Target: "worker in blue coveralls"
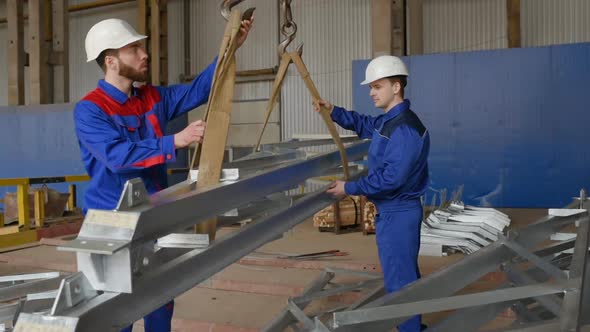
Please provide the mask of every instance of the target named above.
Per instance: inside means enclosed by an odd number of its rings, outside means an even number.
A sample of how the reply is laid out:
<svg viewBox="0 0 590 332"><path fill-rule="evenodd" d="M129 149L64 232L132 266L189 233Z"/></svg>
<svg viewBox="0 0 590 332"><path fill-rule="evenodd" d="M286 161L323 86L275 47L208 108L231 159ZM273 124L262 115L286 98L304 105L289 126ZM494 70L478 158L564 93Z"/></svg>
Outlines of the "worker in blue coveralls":
<svg viewBox="0 0 590 332"><path fill-rule="evenodd" d="M186 147L195 142L202 142L206 124L200 120L191 123L183 130L173 135L166 134L167 122L207 102L212 82L216 61L211 64L189 84L165 87L146 85L135 87L133 82L146 82L148 78L148 55L140 42L147 37L139 34L132 26L120 19L108 19L95 24L86 35L85 45L88 62L95 60L104 72L104 79L99 80L97 88L89 93L76 104L74 114L76 132L84 165L91 179L85 195L84 209L115 209L126 181L135 178L142 178L148 193L152 194L167 187L167 162L175 162L177 149ZM144 317L145 331L154 332L170 332L174 305L172 301ZM241 31L238 36L238 45L242 46L252 25L252 20L242 21ZM131 331L131 325L122 331Z"/></svg>
<svg viewBox="0 0 590 332"><path fill-rule="evenodd" d="M338 197L346 195L364 195L375 204L377 211L375 222L377 247L384 276L386 292L391 293L420 278L418 259L422 213L421 196L425 193L429 179L427 158L429 153L430 140L428 131L414 112L410 110L410 101L404 98L404 89L407 83L408 70L400 58L392 56L381 56L372 60L367 67L365 79L361 84L370 86L370 94L376 107L382 109L385 113L375 117L364 115L337 107L324 100L314 103L314 110L319 111L320 105L330 111L332 120L346 129L355 131L359 137L372 139L368 154L368 175L355 181L335 181L326 192ZM421 316L416 316L397 326L400 332L416 332L421 330Z"/></svg>

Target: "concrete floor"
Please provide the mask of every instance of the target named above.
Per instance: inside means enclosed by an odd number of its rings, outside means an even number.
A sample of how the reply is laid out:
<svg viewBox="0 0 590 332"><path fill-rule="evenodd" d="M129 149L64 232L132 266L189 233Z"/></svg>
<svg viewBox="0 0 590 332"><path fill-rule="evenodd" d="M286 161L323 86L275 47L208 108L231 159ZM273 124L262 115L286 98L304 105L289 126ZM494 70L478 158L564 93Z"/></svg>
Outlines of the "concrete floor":
<svg viewBox="0 0 590 332"><path fill-rule="evenodd" d="M213 277L178 297L176 301L173 326L175 331L257 331L282 310L288 298L300 294L304 287L322 272L323 268L327 266L365 271L380 272L374 235L365 236L360 232L336 235L328 232L319 232L312 225L312 221L308 220L287 233L280 239L266 245L239 262L230 266ZM35 247L8 252L0 253L0 275L48 271L76 272L75 255L67 252L57 251L53 245L40 245ZM447 257L420 257L419 263L423 276L463 259L463 254L455 254ZM545 215L548 211L537 209L505 209L513 221L512 228L519 228ZM324 251L335 249L348 252L348 256L305 261L288 259L277 259L278 256ZM351 302L356 298L354 294L349 297L333 298L310 306L310 310L316 310L320 306L328 306L340 301ZM491 327L498 327L508 324L512 319L509 312L496 320ZM474 284L468 291L488 288L494 282L488 279ZM435 322L447 313L424 315L424 322L429 323ZM133 331L143 331L141 322L137 322ZM236 229L224 229L218 233L222 236ZM335 281L344 281L346 277L341 277Z"/></svg>

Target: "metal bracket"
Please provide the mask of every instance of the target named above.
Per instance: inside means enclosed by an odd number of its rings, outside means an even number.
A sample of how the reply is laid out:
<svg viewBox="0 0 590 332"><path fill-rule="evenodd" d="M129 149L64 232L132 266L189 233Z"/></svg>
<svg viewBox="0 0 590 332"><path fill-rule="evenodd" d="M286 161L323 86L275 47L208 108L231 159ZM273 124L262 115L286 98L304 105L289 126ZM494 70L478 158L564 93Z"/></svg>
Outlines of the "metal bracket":
<svg viewBox="0 0 590 332"><path fill-rule="evenodd" d="M221 173L220 182L235 181L237 181L240 177L238 168L231 168L227 169L222 169ZM198 177L199 170L197 169L195 170L191 170L189 171L190 179L191 183L197 181Z"/></svg>
<svg viewBox="0 0 590 332"><path fill-rule="evenodd" d="M13 331L16 332L21 332L40 331L41 327L45 331L68 332L75 332L77 324L79 319L76 317L64 317L44 316L35 314L21 313Z"/></svg>
<svg viewBox="0 0 590 332"><path fill-rule="evenodd" d="M92 298L98 295L98 292L92 287L87 279L82 272L78 272L63 279L59 289L53 306L51 310L51 315L53 316L58 315L84 301Z"/></svg>
<svg viewBox="0 0 590 332"><path fill-rule="evenodd" d="M145 187L141 179L139 177L134 179L128 180L125 184L124 188L119 200L116 210L119 211L127 211L133 208L149 202L149 196Z"/></svg>

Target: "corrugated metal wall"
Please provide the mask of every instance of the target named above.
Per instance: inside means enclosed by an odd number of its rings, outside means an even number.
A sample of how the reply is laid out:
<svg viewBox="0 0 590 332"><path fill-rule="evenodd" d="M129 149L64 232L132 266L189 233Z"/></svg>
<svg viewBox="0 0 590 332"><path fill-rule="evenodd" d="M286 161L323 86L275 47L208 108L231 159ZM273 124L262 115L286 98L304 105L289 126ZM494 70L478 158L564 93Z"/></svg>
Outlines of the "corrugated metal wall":
<svg viewBox="0 0 590 332"><path fill-rule="evenodd" d="M277 2L266 0L248 0L237 7L244 10L250 7L256 7L255 16L255 25L246 43L237 51L237 70L246 70L270 68L278 64L276 49L278 34ZM224 31L226 23L220 15L219 1L203 0L193 0L190 5L191 17L198 18L190 21L191 41L191 72L195 74L205 68L214 58L218 54L220 44ZM236 85L235 100L241 100L264 99L269 97L271 84L267 82Z"/></svg>
<svg viewBox="0 0 590 332"><path fill-rule="evenodd" d="M99 21L108 18L122 18L137 28L137 7L134 1L85 11L70 13L69 31L70 83L70 100L75 101L81 98L89 91L95 88L97 80L102 77L102 72L95 63L86 63L84 44L85 36L90 27ZM180 74L183 70L182 59L183 55L182 0L168 0L169 28L169 64L170 82L177 82ZM6 57L6 47L0 47L0 105L7 105L7 82L5 78L7 74ZM6 24L0 24L0 45L5 45L7 38L6 33L7 29ZM89 0L69 0L70 5L93 2ZM0 2L0 17L5 17L5 1ZM27 30L25 25L25 52L27 52ZM28 76L28 70L25 70L25 80ZM27 91L28 81L25 81L25 90ZM28 92L26 96L28 101Z"/></svg>
<svg viewBox="0 0 590 332"><path fill-rule="evenodd" d="M423 22L424 28L424 53L429 54L503 48L507 48L506 9L506 0L423 0L424 12Z"/></svg>
<svg viewBox="0 0 590 332"><path fill-rule="evenodd" d="M370 58L370 0L298 0L293 2L294 18L300 27L297 40L306 42L304 58L323 97L350 107L350 59ZM505 0L424 0L424 53L434 53L501 48L507 47ZM521 0L522 46L533 46L590 41L590 0ZM84 38L87 30L99 20L110 17L120 17L135 25L137 21L136 5L132 2L70 14L70 94L72 100L76 100L93 88L101 74L97 66L85 63ZM253 5L257 7L255 28L249 40L239 52L238 69L251 69L272 67L278 63L275 50L278 39L278 6L276 0L249 0L239 6L243 8ZM206 0L191 0L190 5L191 31L191 69L194 74L211 61L217 52L224 24L219 15L218 1ZM307 93L295 79L291 70L284 89L289 92L283 95L284 115L283 139L295 132L322 133L321 123L298 112L303 106L308 107ZM184 67L183 22L183 0L169 0L169 64L170 82L176 82ZM270 83L238 85L236 99L267 99L270 88ZM0 47L0 106L7 103L6 61L6 47ZM0 24L0 46L6 43L6 24ZM5 17L6 1L0 1L0 17ZM86 3L91 0L69 0L70 4Z"/></svg>
<svg viewBox="0 0 590 332"><path fill-rule="evenodd" d="M345 107L351 107L352 103L351 91L352 59L371 57L371 48L370 1L346 0L299 0L292 3L293 17L298 26L297 36L293 46L297 46L301 41L305 43L303 58L307 65L313 79L323 97ZM267 68L279 65L276 50L279 39L278 0L271 7L268 0L253 0L240 4L241 9L256 5L255 26L249 39L238 54L238 70ZM311 110L311 98L294 66L292 66L284 82L281 97L281 127L282 139L290 139L294 133L328 133L325 126ZM191 45L191 70L195 73L206 66L218 52L219 44L225 23L218 19L218 3L213 1L198 0L192 2L191 14L202 19L191 22L191 33L195 42ZM271 82L240 84L236 86L236 100L251 100L266 99L270 96Z"/></svg>
<svg viewBox="0 0 590 332"><path fill-rule="evenodd" d="M590 41L590 1L586 0L521 0L521 16L522 38L522 47L569 43L586 42Z"/></svg>
<svg viewBox="0 0 590 332"><path fill-rule="evenodd" d="M8 100L7 95L7 65L7 27L7 23L3 24L0 24L0 105L6 105ZM6 2L2 1L0 4L0 17L6 17Z"/></svg>
<svg viewBox="0 0 590 332"><path fill-rule="evenodd" d="M243 11L250 7L257 7L254 14L255 22L246 42L236 53L237 71L273 68L278 65L278 57L276 51L278 39L278 0L249 0L237 6ZM254 145L261 130L264 117L266 103L270 96L272 85L272 81L255 82L236 84L235 88L233 112L227 144L233 146L250 146ZM208 65L218 54L226 23L220 15L219 1L201 0L191 1L190 16L198 18L190 22L191 40L191 74L196 74ZM262 143L280 141L279 126L280 119L277 115L280 111L277 106L266 130ZM189 121L194 121L203 117L205 105L189 114Z"/></svg>
<svg viewBox="0 0 590 332"><path fill-rule="evenodd" d="M307 66L313 80L323 98L337 104L348 108L352 107L352 59L365 59L371 57L371 8L370 1L346 0L298 0L292 2L293 18L298 27L297 36L293 46L304 43L303 59ZM289 71L285 81L282 93L282 136L283 140L291 138L293 134L306 134L329 133L319 116L311 110L311 97L296 69L293 65Z"/></svg>
<svg viewBox="0 0 590 332"><path fill-rule="evenodd" d="M506 0L424 0L424 52L428 54L504 48L507 48L506 13ZM523 47L528 47L583 42L590 42L590 0L521 0L521 42Z"/></svg>
<svg viewBox="0 0 590 332"><path fill-rule="evenodd" d="M185 61L184 50L184 29L183 24L184 20L183 9L183 0L168 0L167 8L168 22L168 80L169 84L178 83L181 74L184 74Z"/></svg>
<svg viewBox="0 0 590 332"><path fill-rule="evenodd" d="M313 80L322 98L349 109L352 108L352 60L370 58L372 53L371 34L371 2L354 0L298 0L292 2L293 18L298 27L297 35L292 48L304 43L303 53L302 57ZM282 139L287 140L298 134L329 134L326 126L319 115L312 111L311 96L295 66L291 65L284 84L281 96L282 100ZM309 153L326 152L336 148L332 145L304 149ZM305 192L319 190L322 184L306 183ZM348 132L336 126L342 134Z"/></svg>
<svg viewBox="0 0 590 332"><path fill-rule="evenodd" d="M111 6L78 12L70 13L70 22L69 29L70 37L69 41L70 73L70 100L74 101L78 100L91 90L95 88L98 80L103 77L103 73L95 63L87 63L84 43L87 32L94 24L104 19L111 18L119 18L127 21L133 26L137 28L137 7L135 3L131 2ZM86 0L69 0L70 5L90 2Z"/></svg>

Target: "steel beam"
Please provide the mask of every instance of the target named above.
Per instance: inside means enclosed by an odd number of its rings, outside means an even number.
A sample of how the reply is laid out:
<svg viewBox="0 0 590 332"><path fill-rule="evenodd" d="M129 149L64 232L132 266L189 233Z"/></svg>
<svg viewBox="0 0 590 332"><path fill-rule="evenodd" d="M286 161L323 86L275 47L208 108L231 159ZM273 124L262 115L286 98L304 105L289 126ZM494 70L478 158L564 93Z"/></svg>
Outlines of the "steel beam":
<svg viewBox="0 0 590 332"><path fill-rule="evenodd" d="M550 263L536 255L531 253L525 248L519 244L515 242L505 238L504 243L508 248L512 250L521 257L524 258L537 266L548 274L559 280L567 279L567 275L566 272L559 269Z"/></svg>
<svg viewBox="0 0 590 332"><path fill-rule="evenodd" d="M504 246L502 242L498 241L466 257L461 261L445 269L436 272L405 287L397 292L388 294L383 297L364 306L365 309L385 306L397 303L406 303L434 298L441 298L454 293L465 286L477 280L487 273L495 270L500 264L514 258L516 254L511 250ZM546 217L520 231L519 233L511 233L515 241L525 248L532 248L558 230L579 220L580 216L571 216L569 217ZM337 330L365 330L384 331L393 326L396 320L384 320L340 328ZM568 206L576 207L580 202L574 202ZM338 315L343 313L335 313L333 319ZM445 285L444 289L438 285Z"/></svg>
<svg viewBox="0 0 590 332"><path fill-rule="evenodd" d="M30 293L42 292L52 290L58 288L63 277L53 277L53 278L38 280L17 284L10 286L0 288L0 301L4 302L6 301L13 300L18 298L25 297Z"/></svg>
<svg viewBox="0 0 590 332"><path fill-rule="evenodd" d="M333 324L335 328L340 326L360 324L379 321L389 321L394 325L398 324L410 317L419 314L443 311L508 301L532 297L560 293L572 286L579 280L568 280L558 283L546 283L527 286L510 288L473 294L453 296L444 298L383 306L378 308L360 309L355 311L334 313L334 319Z"/></svg>
<svg viewBox="0 0 590 332"><path fill-rule="evenodd" d="M248 177L233 183L224 182L205 188L194 189L194 184L187 185L186 181L168 189L162 195L158 194L152 196L149 202L128 211L130 213L140 213L132 235L132 240L148 242L177 230L185 228L236 207L242 206L255 199L261 198L269 194L290 189L302 183L308 178L322 175L324 171L340 165L340 156L338 151L329 153ZM366 155L370 142L365 141L347 147L346 151L350 160L357 160ZM81 236L102 236L102 231L88 227L85 220L80 233ZM176 191L180 192L174 196L169 194ZM78 251L76 246L72 251Z"/></svg>
<svg viewBox="0 0 590 332"><path fill-rule="evenodd" d="M264 327L260 331L271 332L278 332L283 331L292 324L296 322L296 317L287 309L283 309L283 311ZM336 273L325 271L316 279L303 291L302 296L305 296L316 292L322 290L324 286L330 282L334 277ZM301 308L305 308L310 302L300 302L299 305Z"/></svg>
<svg viewBox="0 0 590 332"><path fill-rule="evenodd" d="M497 315L510 307L514 302L508 301L487 305L479 306L458 310L433 326L430 326L427 331L445 332L464 331L476 331L487 322L497 317ZM527 271L514 270L511 268L507 268L507 273L509 278L518 285L530 284L537 282L545 282L550 278L545 273L537 267ZM565 244L565 249L572 244L570 240L548 246L556 250L563 249ZM551 299L546 296L538 299L551 300L550 304L544 304L544 306L550 305L552 310L559 310L559 306L555 298ZM565 267L569 266L569 260L564 259L554 260L552 263L559 267ZM554 253L543 248L533 253L539 256L548 256ZM510 287L510 283L503 283L498 289Z"/></svg>
<svg viewBox="0 0 590 332"><path fill-rule="evenodd" d="M185 229L222 213L273 193L293 188L308 178L321 175L340 164L340 153L336 151L302 161L254 174L233 183L223 182L209 187L194 189L195 184L187 181L177 185L164 193L154 195L148 199L145 189L140 181L132 180L127 182L119 203L120 211L111 211L89 210L77 238L58 249L77 252L78 266L84 273L94 288L98 290L129 293L134 292L137 276L144 273L149 266L142 262L154 253L149 248L157 238ZM349 146L346 150L351 159L360 159L366 155L370 143L366 141Z"/></svg>
<svg viewBox="0 0 590 332"><path fill-rule="evenodd" d="M560 318L560 327L562 331L575 331L579 330L581 321L584 315L588 304L583 302L584 297L581 295L588 292L585 282L588 277L588 256L590 223L587 215L579 224L575 247L570 269L570 278L576 278L577 283L565 292Z"/></svg>
<svg viewBox="0 0 590 332"><path fill-rule="evenodd" d="M162 265L147 273L139 280L132 294L105 292L58 315L62 316L79 319L76 331L116 331L141 317L203 281L239 259L275 238L311 216L316 212L335 201L333 197L322 191L311 194L299 200L291 207L245 228L214 243L205 251L201 254L191 251ZM110 317L106 321L103 317Z"/></svg>

